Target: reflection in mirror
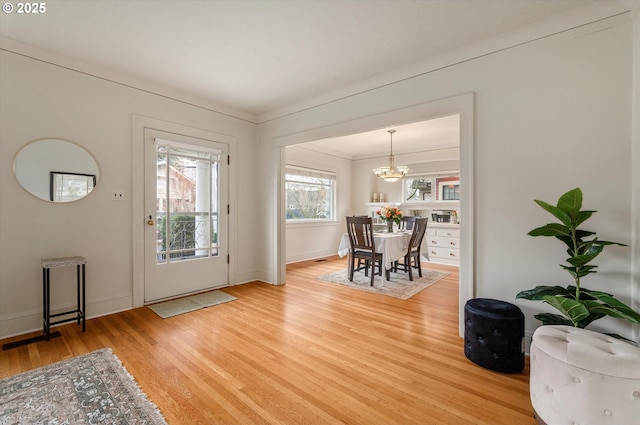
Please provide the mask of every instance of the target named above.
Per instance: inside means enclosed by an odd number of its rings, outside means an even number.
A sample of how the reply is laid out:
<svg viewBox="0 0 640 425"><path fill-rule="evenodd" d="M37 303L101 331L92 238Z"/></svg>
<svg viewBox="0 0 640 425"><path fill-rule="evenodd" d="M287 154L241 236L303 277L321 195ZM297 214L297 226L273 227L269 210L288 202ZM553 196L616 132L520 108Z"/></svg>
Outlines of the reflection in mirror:
<svg viewBox="0 0 640 425"><path fill-rule="evenodd" d="M66 202L82 198L92 191L95 185L96 175L73 173L55 172L51 172L50 181L50 201Z"/></svg>
<svg viewBox="0 0 640 425"><path fill-rule="evenodd" d="M403 201L408 203L417 202L450 201L460 201L460 185L459 174L448 174L430 174L416 175L405 177L403 184Z"/></svg>
<svg viewBox="0 0 640 425"><path fill-rule="evenodd" d="M97 163L87 151L78 145L64 140L56 139L45 139L32 142L21 149L16 156L13 165L14 173L18 181L24 189L33 195L43 200L58 202L68 202L80 199L88 195L95 187L99 176Z"/></svg>
<svg viewBox="0 0 640 425"><path fill-rule="evenodd" d="M417 176L415 177L405 178L404 185L404 201L407 202L432 201L432 178L425 176Z"/></svg>
<svg viewBox="0 0 640 425"><path fill-rule="evenodd" d="M438 199L443 200L460 200L460 184L459 177L446 177L437 179L438 187Z"/></svg>

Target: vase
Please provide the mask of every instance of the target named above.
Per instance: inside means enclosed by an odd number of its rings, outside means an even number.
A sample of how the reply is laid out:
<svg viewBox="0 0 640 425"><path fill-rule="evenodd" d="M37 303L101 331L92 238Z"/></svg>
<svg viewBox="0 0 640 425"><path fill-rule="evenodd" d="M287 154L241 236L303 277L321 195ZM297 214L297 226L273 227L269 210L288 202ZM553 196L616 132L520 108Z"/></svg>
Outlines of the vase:
<svg viewBox="0 0 640 425"><path fill-rule="evenodd" d="M387 229L389 233L393 233L393 221L389 220L391 221L387 221Z"/></svg>

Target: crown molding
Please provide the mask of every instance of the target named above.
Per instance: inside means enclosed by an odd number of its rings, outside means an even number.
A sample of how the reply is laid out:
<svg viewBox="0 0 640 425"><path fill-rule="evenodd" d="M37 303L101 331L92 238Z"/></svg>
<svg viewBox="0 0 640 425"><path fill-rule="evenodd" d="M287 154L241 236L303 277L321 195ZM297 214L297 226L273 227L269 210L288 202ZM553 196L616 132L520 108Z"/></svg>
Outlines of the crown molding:
<svg viewBox="0 0 640 425"><path fill-rule="evenodd" d="M5 37L0 37L0 50L6 51L21 56L97 78L117 84L187 104L216 113L256 124L257 120L256 115L234 109L188 93L165 86L152 83L148 81L62 55L42 49Z"/></svg>
<svg viewBox="0 0 640 425"><path fill-rule="evenodd" d="M606 0L594 2L582 7L537 23L511 31L403 68L365 80L353 85L258 115L253 114L213 102L209 99L161 85L155 84L139 78L48 51L4 37L0 37L0 49L8 52L132 88L254 124L260 124L319 107L399 82L419 77L470 61L542 40L547 40L551 36L576 36L568 33L575 31L586 33L627 22L630 14L636 20L640 9L640 0Z"/></svg>
<svg viewBox="0 0 640 425"><path fill-rule="evenodd" d="M312 109L387 86L399 82L419 77L470 61L539 41L546 40L552 36L576 36L571 32L588 33L627 22L631 6L627 4L629 0L606 0L595 2L566 13L496 36L478 42L408 66L360 82L304 101L258 115L258 122L263 123ZM640 0L635 0L636 5Z"/></svg>

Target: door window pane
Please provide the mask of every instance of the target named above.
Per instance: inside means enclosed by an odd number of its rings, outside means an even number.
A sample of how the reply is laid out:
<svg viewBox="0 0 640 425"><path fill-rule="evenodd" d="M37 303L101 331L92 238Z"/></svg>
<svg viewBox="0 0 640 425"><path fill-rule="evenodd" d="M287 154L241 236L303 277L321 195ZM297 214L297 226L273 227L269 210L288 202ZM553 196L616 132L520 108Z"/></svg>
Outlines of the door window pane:
<svg viewBox="0 0 640 425"><path fill-rule="evenodd" d="M193 259L205 259L219 255L218 235L219 231L219 154L205 149L201 151L177 146L157 143L157 229L158 235L157 260L158 264Z"/></svg>

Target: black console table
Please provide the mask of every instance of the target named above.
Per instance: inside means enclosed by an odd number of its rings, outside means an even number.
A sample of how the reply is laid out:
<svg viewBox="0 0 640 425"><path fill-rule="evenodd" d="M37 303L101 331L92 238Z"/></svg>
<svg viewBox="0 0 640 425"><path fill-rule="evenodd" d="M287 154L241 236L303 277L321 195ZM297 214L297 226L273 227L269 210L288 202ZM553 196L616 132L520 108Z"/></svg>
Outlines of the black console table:
<svg viewBox="0 0 640 425"><path fill-rule="evenodd" d="M44 340L48 341L52 338L60 336L60 332L51 332L51 326L76 320L78 325L82 324L82 332L86 331L85 289L85 274L86 258L79 256L69 257L47 259L41 260L43 277L43 334L38 336L5 344L3 346L3 350L5 350ZM70 266L76 266L77 274L76 295L76 309L54 314L51 314L50 303L50 269ZM71 315L74 316L52 322L52 318Z"/></svg>
<svg viewBox="0 0 640 425"><path fill-rule="evenodd" d="M50 340L51 334L51 326L57 324L64 323L76 320L78 325L82 324L82 331L86 332L85 295L85 274L86 258L79 256L69 257L48 259L42 260L43 278L43 330L46 341ZM76 292L77 298L76 309L54 314L51 314L50 307L50 268L68 267L69 266L76 266L77 272L77 285ZM74 317L58 320L52 323L51 318L69 315L74 313Z"/></svg>

